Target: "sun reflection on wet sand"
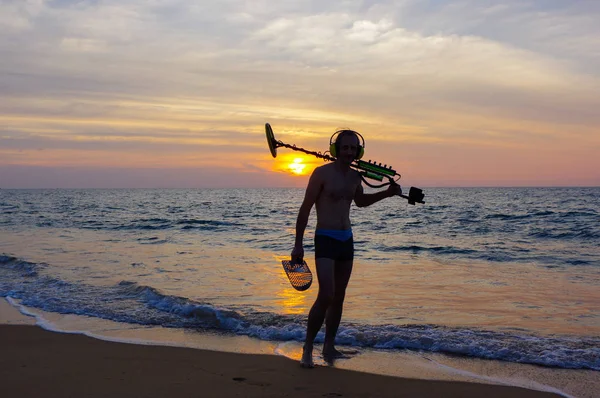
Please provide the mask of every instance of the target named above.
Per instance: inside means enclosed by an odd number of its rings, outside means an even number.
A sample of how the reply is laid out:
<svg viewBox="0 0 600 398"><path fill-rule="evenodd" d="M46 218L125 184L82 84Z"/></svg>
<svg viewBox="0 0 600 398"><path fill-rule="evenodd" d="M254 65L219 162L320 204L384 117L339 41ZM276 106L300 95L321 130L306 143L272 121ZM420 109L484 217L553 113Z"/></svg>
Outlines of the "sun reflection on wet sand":
<svg viewBox="0 0 600 398"><path fill-rule="evenodd" d="M302 315L307 313L308 311L309 302L308 297L314 289L312 286L309 290L303 292L295 290L289 283L280 285L280 289L277 289L275 302L281 309L282 313L290 315ZM278 264L283 260L289 259L289 256L274 256ZM284 280L289 281L282 266L280 267L280 271Z"/></svg>

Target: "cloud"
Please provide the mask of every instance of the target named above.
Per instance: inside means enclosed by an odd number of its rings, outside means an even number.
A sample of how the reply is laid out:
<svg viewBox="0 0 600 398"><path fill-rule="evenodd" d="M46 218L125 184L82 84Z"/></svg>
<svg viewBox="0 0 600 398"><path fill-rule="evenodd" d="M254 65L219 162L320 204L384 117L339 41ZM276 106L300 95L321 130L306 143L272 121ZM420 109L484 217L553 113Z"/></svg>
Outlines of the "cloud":
<svg viewBox="0 0 600 398"><path fill-rule="evenodd" d="M214 188L224 188L233 186L241 188L270 187L297 187L299 182L306 183L301 179L290 179L282 174L254 171L240 172L240 170L223 167L217 172L207 173L195 168L171 168L155 167L139 168L79 167L34 166L10 165L5 167L6 174L0 176L0 183L3 189L20 188L155 188L195 188L199 187Z"/></svg>
<svg viewBox="0 0 600 398"><path fill-rule="evenodd" d="M516 143L535 151L544 139L553 147L575 137L583 148L598 148L600 72L600 7L594 2L543 2L508 0L492 4L473 0L451 1L341 1L273 2L231 0L194 3L181 0L77 1L12 1L0 2L0 125L0 148L11 148L11 159L33 159L36 148L46 147L48 163L77 152L144 151L166 163L179 161L202 162L190 153L199 144L209 152L225 154L248 148L250 153L264 145L263 122L270 121L284 139L321 149L334 128L348 126L367 133L369 143L404 143L445 145L449 152L456 143L506 151L506 143ZM391 156L391 150L381 145L382 157Z"/></svg>

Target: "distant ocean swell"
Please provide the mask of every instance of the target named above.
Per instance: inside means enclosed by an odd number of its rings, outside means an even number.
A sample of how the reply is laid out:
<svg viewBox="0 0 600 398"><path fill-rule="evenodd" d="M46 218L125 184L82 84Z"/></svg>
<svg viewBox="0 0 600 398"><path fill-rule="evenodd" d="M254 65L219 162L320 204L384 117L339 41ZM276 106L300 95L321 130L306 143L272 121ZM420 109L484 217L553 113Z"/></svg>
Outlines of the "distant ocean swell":
<svg viewBox="0 0 600 398"><path fill-rule="evenodd" d="M456 246L432 246L410 245L399 245L397 246L378 246L376 249L381 252L407 252L417 254L422 253L458 259L482 260L492 262L537 262L546 267L554 267L558 265L598 265L598 261L594 257L586 258L586 254L576 253L565 253L560 258L549 256L537 251L527 248L518 248L516 247L506 248L500 245L486 246L479 249L455 247Z"/></svg>
<svg viewBox="0 0 600 398"><path fill-rule="evenodd" d="M369 221L355 228L358 232L356 241L358 254L364 251L421 253L435 256L497 262L538 262L545 266L570 265L600 265L599 255L587 255L588 250L549 253L545 250L544 241L566 241L576 244L592 245L600 239L600 217L597 224L592 224L575 229L558 226L551 228L539 228L529 225L522 228L526 231L518 235L511 235L505 230L517 228L513 225L496 228L496 233L506 233L508 239L516 240L509 245L494 236L492 245L485 241L486 232L492 228L482 225L460 229L465 238L449 241L450 245L445 246L407 242L394 245L377 242L377 236L390 236L390 232L385 230L385 226L371 225ZM35 222L36 228L76 228L86 230L98 230L146 233L154 231L210 232L214 234L225 234L232 233L231 239L244 234L254 237L241 241L260 249L277 250L289 250L292 237L273 236L274 229L264 225L251 225L241 222L222 220L183 218L174 219L162 218L111 219L102 221L91 219L61 219L63 218ZM408 235L412 232L406 230L420 224L408 222L404 230ZM169 239L159 239L155 237L158 241L153 244L168 243ZM504 219L505 215L493 215L493 218ZM480 243L469 239L469 236L477 237ZM20 222L16 220L8 225L16 225ZM366 227L370 228L365 233L360 229ZM307 239L307 248L310 249L310 239ZM374 238L362 240L361 237ZM2 223L7 225L7 220Z"/></svg>
<svg viewBox="0 0 600 398"><path fill-rule="evenodd" d="M358 254L368 259L375 253L408 253L453 260L459 259L498 262L533 262L545 267L600 266L600 253L597 248L600 237L600 188L534 188L442 189L427 190L428 198L426 206L407 206L400 202L389 201L364 209L352 209L352 220ZM0 226L7 230L20 229L33 230L66 229L129 234L180 234L191 240L201 233L205 242L217 242L227 237L228 241L257 249L289 252L293 238L288 231L293 229L303 191L294 189L252 190L3 190L0 199ZM171 242L162 235L157 239L164 243Z"/></svg>
<svg viewBox="0 0 600 398"><path fill-rule="evenodd" d="M158 289L128 281L123 281L115 285L103 287L65 281L39 273L46 265L33 263L9 255L0 255L0 296L22 300L23 305L58 313L85 315L129 323L180 328L209 329L276 341L303 340L305 328L305 317L259 312L249 308L219 308L210 303L161 293ZM344 323L339 332L338 339L341 344L354 346L387 349L407 349L458 354L475 357L566 368L600 370L600 338L585 338L565 336L536 336L524 333L490 331L434 325L377 325ZM322 336L318 336L317 341L322 342Z"/></svg>

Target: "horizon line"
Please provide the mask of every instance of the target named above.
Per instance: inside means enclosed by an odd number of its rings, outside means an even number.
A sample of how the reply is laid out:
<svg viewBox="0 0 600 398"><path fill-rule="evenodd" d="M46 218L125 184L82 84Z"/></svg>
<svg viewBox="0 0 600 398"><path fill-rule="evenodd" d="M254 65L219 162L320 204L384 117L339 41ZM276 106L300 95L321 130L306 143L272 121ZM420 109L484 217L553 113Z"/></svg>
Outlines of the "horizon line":
<svg viewBox="0 0 600 398"><path fill-rule="evenodd" d="M79 188L75 187L20 187L4 188L0 187L1 191L16 190L196 190L207 189L216 190L239 189L305 189L305 187L290 186L264 187L212 187L209 186L205 187L83 187ZM421 186L420 189L467 189L490 188L520 189L543 188L600 188L600 185L521 185L517 186L501 185L486 185L476 186L468 185L458 186Z"/></svg>

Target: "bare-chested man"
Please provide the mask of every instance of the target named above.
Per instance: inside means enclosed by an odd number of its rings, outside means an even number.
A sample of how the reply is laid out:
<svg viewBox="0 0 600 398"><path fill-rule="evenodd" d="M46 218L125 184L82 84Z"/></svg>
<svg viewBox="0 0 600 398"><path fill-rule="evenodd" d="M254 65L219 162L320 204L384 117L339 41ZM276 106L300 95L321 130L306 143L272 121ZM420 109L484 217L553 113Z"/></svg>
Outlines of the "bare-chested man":
<svg viewBox="0 0 600 398"><path fill-rule="evenodd" d="M301 363L303 367L313 368L313 342L325 320L326 326L326 334L323 347L323 357L328 362L343 355L334 348L334 342L341 319L346 288L352 272L354 251L352 232L349 211L353 199L357 207L366 207L383 199L402 193L399 185L393 184L386 190L371 194L364 194L359 173L349 167L360 151L360 140L353 130L344 130L338 134L336 141L336 161L319 167L312 172L297 220L295 245L291 255L293 262L304 257L303 238L312 206L316 204L317 220L314 245L316 269L319 286L318 296L308 315L307 333Z"/></svg>

